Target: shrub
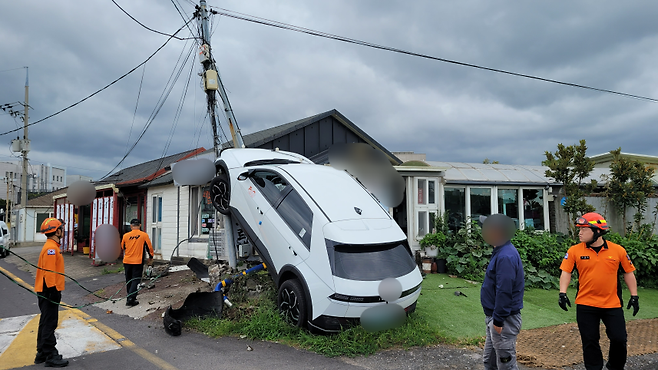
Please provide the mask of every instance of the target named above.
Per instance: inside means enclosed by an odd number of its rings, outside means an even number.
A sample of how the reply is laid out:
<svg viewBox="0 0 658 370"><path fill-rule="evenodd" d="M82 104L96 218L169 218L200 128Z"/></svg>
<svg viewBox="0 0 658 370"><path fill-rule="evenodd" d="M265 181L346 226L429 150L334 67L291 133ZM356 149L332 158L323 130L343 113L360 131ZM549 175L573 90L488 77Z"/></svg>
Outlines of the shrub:
<svg viewBox="0 0 658 370"><path fill-rule="evenodd" d="M610 233L607 239L624 247L631 258L636 268L636 276L638 285L649 288L654 288L658 287L658 283L656 279L658 272L658 237L654 236L647 236L642 234L636 233L624 237L617 233Z"/></svg>
<svg viewBox="0 0 658 370"><path fill-rule="evenodd" d="M470 227L465 226L450 236L444 246L439 249L438 258L446 259L447 263L448 272L464 278L479 281L483 280L485 270L492 252L492 247L486 244L483 239L481 233L481 229L477 222L472 222Z"/></svg>
<svg viewBox="0 0 658 370"><path fill-rule="evenodd" d="M559 288L560 265L567 250L573 243L571 240L560 234L541 233L533 230L518 231L512 241L512 243L518 250L524 265L525 279L526 287L533 287L546 289Z"/></svg>

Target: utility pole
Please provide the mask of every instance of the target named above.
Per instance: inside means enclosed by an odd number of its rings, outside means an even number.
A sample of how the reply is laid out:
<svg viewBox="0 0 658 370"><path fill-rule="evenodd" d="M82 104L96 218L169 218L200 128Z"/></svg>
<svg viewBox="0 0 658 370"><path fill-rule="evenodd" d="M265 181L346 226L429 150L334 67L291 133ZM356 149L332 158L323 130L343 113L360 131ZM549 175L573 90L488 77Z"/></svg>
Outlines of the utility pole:
<svg viewBox="0 0 658 370"><path fill-rule="evenodd" d="M216 114L216 106L217 102L215 92L218 91L224 107L224 111L226 116L233 141L234 147L239 148L245 147L241 133L237 127L237 123L220 76L211 53L210 41L209 12L206 4L206 0L200 0L199 11L197 15L201 20L202 44L199 56L204 69L204 88L207 95L208 106L213 132L215 156L219 156L219 151L220 141L217 130L218 121Z"/></svg>
<svg viewBox="0 0 658 370"><path fill-rule="evenodd" d="M21 200L21 205L23 214L23 234L24 240L27 240L26 234L27 208L26 210L27 202L27 188L28 166L28 160L27 155L29 151L28 128L29 93L29 71L26 65L25 97L24 112L23 123L24 121L24 132L23 145L21 146L22 158L22 163Z"/></svg>

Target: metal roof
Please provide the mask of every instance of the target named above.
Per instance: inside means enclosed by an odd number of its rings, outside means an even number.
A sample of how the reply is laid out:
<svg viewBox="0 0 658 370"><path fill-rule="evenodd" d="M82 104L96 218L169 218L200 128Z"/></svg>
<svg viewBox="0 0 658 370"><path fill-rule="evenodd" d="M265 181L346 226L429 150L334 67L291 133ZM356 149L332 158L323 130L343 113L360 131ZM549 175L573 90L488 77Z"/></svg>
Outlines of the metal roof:
<svg viewBox="0 0 658 370"><path fill-rule="evenodd" d="M491 164L473 163L451 162L426 161L430 166L444 169L445 176L444 177L447 184L487 184L510 185L559 185L553 178L546 177L545 173L548 168L544 166L522 165ZM602 176L609 174L609 168L594 168L591 174L584 182L588 182L594 179L601 184L605 183Z"/></svg>

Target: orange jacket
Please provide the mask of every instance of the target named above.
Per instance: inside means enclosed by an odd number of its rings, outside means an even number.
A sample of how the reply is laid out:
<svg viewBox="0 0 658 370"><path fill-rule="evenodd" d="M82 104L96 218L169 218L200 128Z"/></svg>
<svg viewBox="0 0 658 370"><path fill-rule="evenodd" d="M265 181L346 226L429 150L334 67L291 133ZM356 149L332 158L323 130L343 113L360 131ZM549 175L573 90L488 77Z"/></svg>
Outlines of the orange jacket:
<svg viewBox="0 0 658 370"><path fill-rule="evenodd" d="M62 275L42 270L43 269L54 271L62 274L65 272L64 265L64 260L60 250L60 244L49 238L45 243L40 253L37 266L40 268L36 270L35 289L36 292L44 292L44 279L45 281L46 287L55 287L59 291L63 291L65 288L65 277Z"/></svg>
<svg viewBox="0 0 658 370"><path fill-rule="evenodd" d="M621 297L621 287L619 283L618 272L621 268L626 274L635 270L630 258L623 247L607 240L598 254L592 249L587 247L584 242L573 246L569 249L560 267L563 271L571 273L575 267L578 271L578 290L575 302L576 304L602 308L617 308L622 306Z"/></svg>
<svg viewBox="0 0 658 370"><path fill-rule="evenodd" d="M142 264L143 262L144 250L146 250L151 259L153 257L154 251L148 234L140 230L133 230L123 235L121 246L124 251L123 264Z"/></svg>

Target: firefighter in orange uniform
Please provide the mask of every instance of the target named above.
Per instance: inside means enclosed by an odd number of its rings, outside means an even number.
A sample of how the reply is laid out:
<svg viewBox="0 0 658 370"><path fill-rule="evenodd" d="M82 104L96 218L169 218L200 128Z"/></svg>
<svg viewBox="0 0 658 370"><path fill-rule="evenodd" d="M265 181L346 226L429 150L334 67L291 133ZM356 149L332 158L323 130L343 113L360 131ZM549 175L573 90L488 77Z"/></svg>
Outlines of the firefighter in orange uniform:
<svg viewBox="0 0 658 370"><path fill-rule="evenodd" d="M65 287L64 268L64 260L60 250L60 240L64 234L63 230L64 222L55 218L47 218L41 225L40 232L46 235L47 239L39 256L34 289L38 296L38 303L41 314L39 322L37 338L37 354L35 358L35 364L45 363L45 367L64 367L68 365L68 360L64 360L56 348L55 330L58 324L58 313L61 294Z"/></svg>
<svg viewBox="0 0 658 370"><path fill-rule="evenodd" d="M566 312L571 304L566 294L574 266L578 271L578 287L576 298L577 321L582 341L584 363L586 370L601 370L603 366L603 357L599 342L600 338L599 328L601 320L606 327L606 333L610 341L607 369L614 370L623 370L627 359L627 335L623 310L622 291L618 273L622 273L631 295L627 309L633 308L633 317L639 310L639 304L636 279L634 273L635 269L628 254L622 246L605 240L603 236L609 229L606 220L598 213L588 213L576 219L576 225L579 229L579 236L581 243L573 246L569 249L561 265L559 305Z"/></svg>
<svg viewBox="0 0 658 370"><path fill-rule="evenodd" d="M136 300L138 286L141 280L143 269L143 264L145 253L149 255L149 264L152 263L154 251L148 234L140 230L141 224L137 218L130 221L131 227L131 231L125 234L122 239L121 246L124 251L124 256L123 261L126 280L127 297L126 306L135 306L140 303Z"/></svg>

